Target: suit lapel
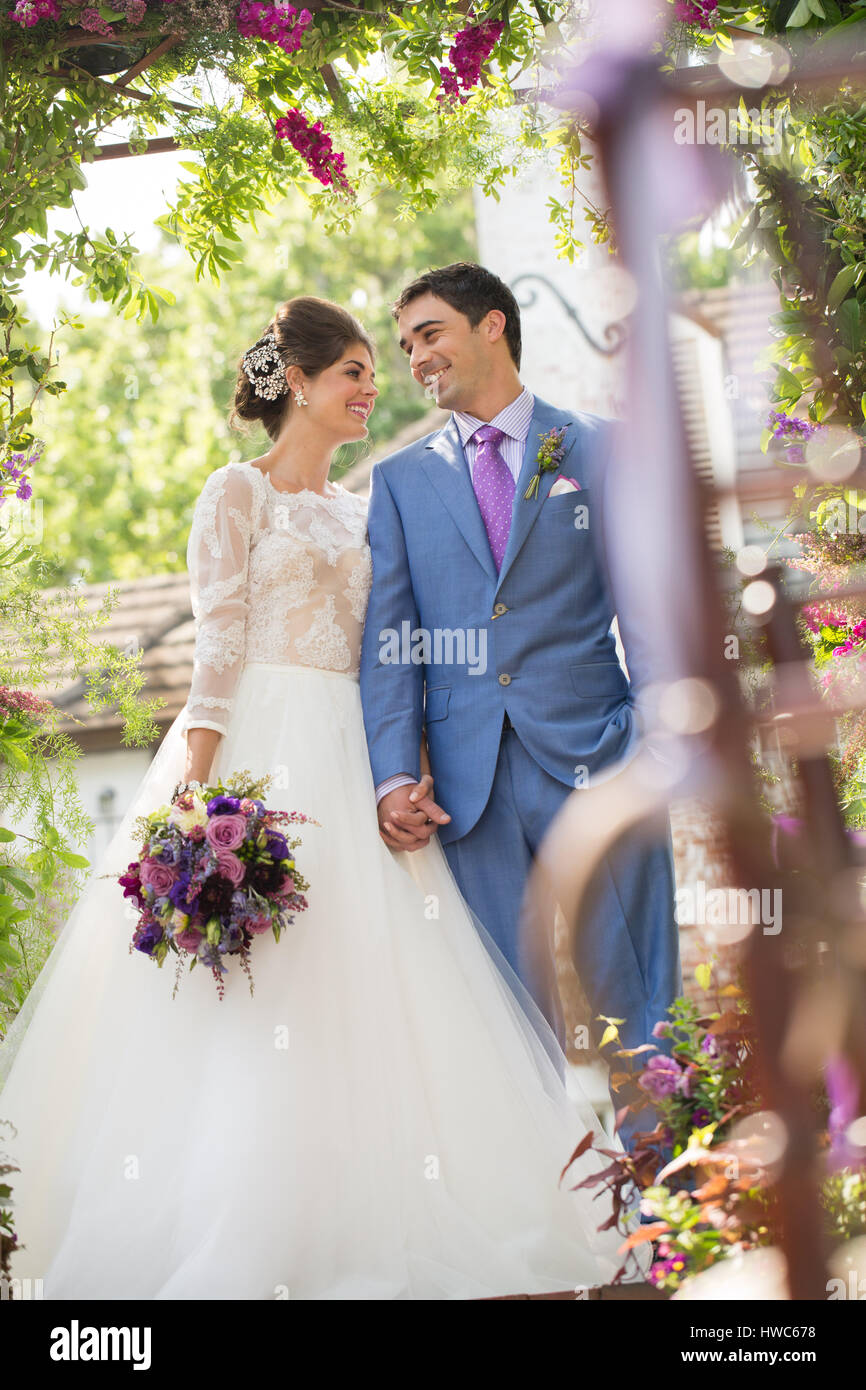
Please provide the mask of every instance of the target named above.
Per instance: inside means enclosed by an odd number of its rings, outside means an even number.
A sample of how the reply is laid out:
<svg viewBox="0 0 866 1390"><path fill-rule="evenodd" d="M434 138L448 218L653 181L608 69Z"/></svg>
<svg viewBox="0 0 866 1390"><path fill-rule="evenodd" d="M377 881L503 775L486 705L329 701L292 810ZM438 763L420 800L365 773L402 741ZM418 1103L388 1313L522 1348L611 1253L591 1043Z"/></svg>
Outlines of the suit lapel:
<svg viewBox="0 0 866 1390"><path fill-rule="evenodd" d="M506 577L509 569L527 538L554 483L564 466L575 440L575 425L564 414L536 397L534 410L515 493L512 523L497 585L497 593ZM527 501L524 495L538 467L537 458L541 438L550 428L568 426L564 441L565 452L561 462L555 470L541 472L537 493Z"/></svg>
<svg viewBox="0 0 866 1390"><path fill-rule="evenodd" d="M421 462L426 473L470 548L489 577L495 580L496 571L486 531L472 484L454 415L427 446Z"/></svg>

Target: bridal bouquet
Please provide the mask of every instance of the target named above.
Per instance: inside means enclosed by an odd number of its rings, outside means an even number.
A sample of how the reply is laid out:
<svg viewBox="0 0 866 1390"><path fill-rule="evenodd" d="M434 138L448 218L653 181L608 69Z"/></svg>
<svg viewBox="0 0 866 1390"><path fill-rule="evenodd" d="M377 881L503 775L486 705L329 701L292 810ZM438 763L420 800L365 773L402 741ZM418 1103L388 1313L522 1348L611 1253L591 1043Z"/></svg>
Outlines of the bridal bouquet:
<svg viewBox="0 0 866 1390"><path fill-rule="evenodd" d="M163 806L135 823L143 838L140 856L117 880L140 913L130 946L155 959L160 967L170 950L178 955L175 995L184 956L190 957L190 970L199 962L213 971L220 1000L224 995L225 956L236 956L254 991L249 956L252 939L270 930L278 942L282 929L294 922L294 914L308 907L304 893L310 886L298 871L293 854L301 839L287 838L280 828L290 823L316 822L301 813L268 810L261 798L271 779L254 782L243 772L222 783L185 792L170 806Z"/></svg>

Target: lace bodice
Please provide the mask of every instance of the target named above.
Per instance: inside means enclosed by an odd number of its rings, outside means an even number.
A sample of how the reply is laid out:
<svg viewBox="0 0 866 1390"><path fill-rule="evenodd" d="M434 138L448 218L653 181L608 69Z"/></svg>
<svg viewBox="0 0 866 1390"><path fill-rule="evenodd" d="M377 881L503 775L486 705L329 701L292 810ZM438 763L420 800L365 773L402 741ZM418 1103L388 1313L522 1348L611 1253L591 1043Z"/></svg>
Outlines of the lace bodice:
<svg viewBox="0 0 866 1390"><path fill-rule="evenodd" d="M367 539L367 502L338 485L336 495L326 496L307 490L296 493L280 492L253 463L229 463L210 474L196 505L187 549L196 632L193 674L184 727L209 727L225 733L236 683L245 662L255 661L305 665L358 675L363 624L372 578L371 552Z"/></svg>

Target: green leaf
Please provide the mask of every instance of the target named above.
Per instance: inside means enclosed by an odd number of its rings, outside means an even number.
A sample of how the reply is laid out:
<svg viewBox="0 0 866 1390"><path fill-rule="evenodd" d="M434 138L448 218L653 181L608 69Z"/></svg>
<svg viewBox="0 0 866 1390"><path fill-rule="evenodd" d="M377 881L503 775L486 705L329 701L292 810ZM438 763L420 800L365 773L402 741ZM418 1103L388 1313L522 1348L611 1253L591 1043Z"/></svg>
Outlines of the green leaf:
<svg viewBox="0 0 866 1390"><path fill-rule="evenodd" d="M84 857L65 850L58 849L55 856L62 862L67 865L74 868L86 869L90 867L90 861Z"/></svg>
<svg viewBox="0 0 866 1390"><path fill-rule="evenodd" d="M20 770L26 770L29 763L28 755L14 743L6 739L0 749L0 761L4 760Z"/></svg>
<svg viewBox="0 0 866 1390"><path fill-rule="evenodd" d="M702 963L695 967L695 980L701 990L705 992L709 990L711 982L712 972L712 965L709 963Z"/></svg>
<svg viewBox="0 0 866 1390"><path fill-rule="evenodd" d="M16 833L6 828L0 827L0 842L8 843L14 841L17 837Z"/></svg>
<svg viewBox="0 0 866 1390"><path fill-rule="evenodd" d="M860 307L858 301L852 298L844 301L836 312L840 335L844 344L854 353L860 345Z"/></svg>
<svg viewBox="0 0 866 1390"><path fill-rule="evenodd" d="M31 899L35 897L35 893L31 885L13 870L4 865L0 865L0 875L15 887L20 894L26 898Z"/></svg>
<svg viewBox="0 0 866 1390"><path fill-rule="evenodd" d="M773 399L779 401L786 401L792 404L799 400L803 393L804 387L794 375L784 367L779 367L773 390Z"/></svg>
<svg viewBox="0 0 866 1390"><path fill-rule="evenodd" d="M798 0L797 4L786 22L786 27L802 27L808 23L814 15L807 0Z"/></svg>
<svg viewBox="0 0 866 1390"><path fill-rule="evenodd" d="M22 964L22 959L19 953L11 947L8 942L0 937L0 964L9 967L14 967Z"/></svg>
<svg viewBox="0 0 866 1390"><path fill-rule="evenodd" d="M835 277L828 292L827 299L828 309L835 310L845 298L853 286L857 277L858 265L844 266Z"/></svg>

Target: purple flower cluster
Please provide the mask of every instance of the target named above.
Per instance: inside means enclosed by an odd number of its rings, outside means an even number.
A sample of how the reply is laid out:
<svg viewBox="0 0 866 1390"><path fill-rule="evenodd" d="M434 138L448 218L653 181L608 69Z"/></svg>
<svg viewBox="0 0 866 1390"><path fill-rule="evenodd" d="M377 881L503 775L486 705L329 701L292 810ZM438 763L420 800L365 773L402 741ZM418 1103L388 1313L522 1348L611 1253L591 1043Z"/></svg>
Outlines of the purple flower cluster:
<svg viewBox="0 0 866 1390"><path fill-rule="evenodd" d="M14 10L8 10L6 16L26 27L32 27L43 19L57 19L61 16L57 0L17 0Z"/></svg>
<svg viewBox="0 0 866 1390"><path fill-rule="evenodd" d="M16 496L23 500L28 500L32 494L32 487L26 476L26 470L32 467L41 455L44 446L41 441L32 446L29 453L17 452L11 454L5 459L0 461L0 507L6 498L5 486L11 481L16 484Z"/></svg>
<svg viewBox="0 0 866 1390"><path fill-rule="evenodd" d="M859 1078L851 1063L843 1055L836 1055L825 1064L825 1084L831 1108L828 1120L828 1127L830 1138L830 1166L834 1169L862 1166L865 1152L861 1146L852 1144L848 1136L848 1128L858 1116L860 1089Z"/></svg>
<svg viewBox="0 0 866 1390"><path fill-rule="evenodd" d="M268 4L242 0L236 18L237 30L243 38L261 38L278 45L287 54L296 51L301 45L305 31L312 22L313 17L309 10L304 9L299 12L293 5L286 3Z"/></svg>
<svg viewBox="0 0 866 1390"><path fill-rule="evenodd" d="M287 139L304 159L311 173L325 186L337 184L348 192L353 192L345 174L345 155L334 152L330 138L324 130L320 121L311 124L298 108L292 108L275 122L275 132L278 138Z"/></svg>
<svg viewBox="0 0 866 1390"><path fill-rule="evenodd" d="M663 1285L669 1274L681 1275L686 1266L686 1256L682 1253L670 1253L670 1246L662 1241L657 1248L658 1253L664 1257L655 1260L647 1275L648 1281L655 1285Z"/></svg>
<svg viewBox="0 0 866 1390"><path fill-rule="evenodd" d="M495 21L487 21L458 31L448 56L451 66L440 68L441 90L436 99L440 105L446 102L453 105L455 99L464 105L469 98L462 93L469 91L478 83L483 65L503 33L504 23Z"/></svg>
<svg viewBox="0 0 866 1390"><path fill-rule="evenodd" d="M717 0L697 0L696 4L688 0L677 0L675 7L676 18L687 24L695 24L705 31L713 28L711 16L717 7Z"/></svg>
<svg viewBox="0 0 866 1390"><path fill-rule="evenodd" d="M795 462L804 462L804 445L813 435L825 427L806 419L783 411L771 412L768 418L767 425L772 431L773 438L782 440L786 447L788 458Z"/></svg>
<svg viewBox="0 0 866 1390"><path fill-rule="evenodd" d="M102 16L97 8L89 7L82 11L79 20L80 27L89 32L97 33L103 36L112 36L115 32L108 21Z"/></svg>
<svg viewBox="0 0 866 1390"><path fill-rule="evenodd" d="M34 719L40 720L46 717L51 711L51 705L31 692L13 689L9 687L0 685L0 720L17 715L24 715Z"/></svg>
<svg viewBox="0 0 866 1390"><path fill-rule="evenodd" d="M248 974L248 953L253 937L271 929L278 941L281 929L294 920L292 913L306 909L305 882L296 869L291 850L298 841L288 841L277 825L309 819L301 814L269 811L259 799L230 795L219 787L206 790L204 807L189 793L147 818L150 831L139 857L118 880L125 896L134 902L141 913L132 938L134 948L162 963L168 951L185 952L215 972L221 998L225 955L239 955Z"/></svg>
<svg viewBox="0 0 866 1390"><path fill-rule="evenodd" d="M678 1096L691 1099L701 1078L701 1066L691 1062L684 1066L675 1058L661 1053L651 1058L638 1078L641 1088L656 1102ZM715 1034L707 1033L701 1041L701 1051L710 1062L722 1059L724 1050L723 1043ZM702 1125L709 1122L710 1113L701 1106L692 1113L692 1123ZM654 1036L665 1036L666 1024L662 1023L654 1029Z"/></svg>

